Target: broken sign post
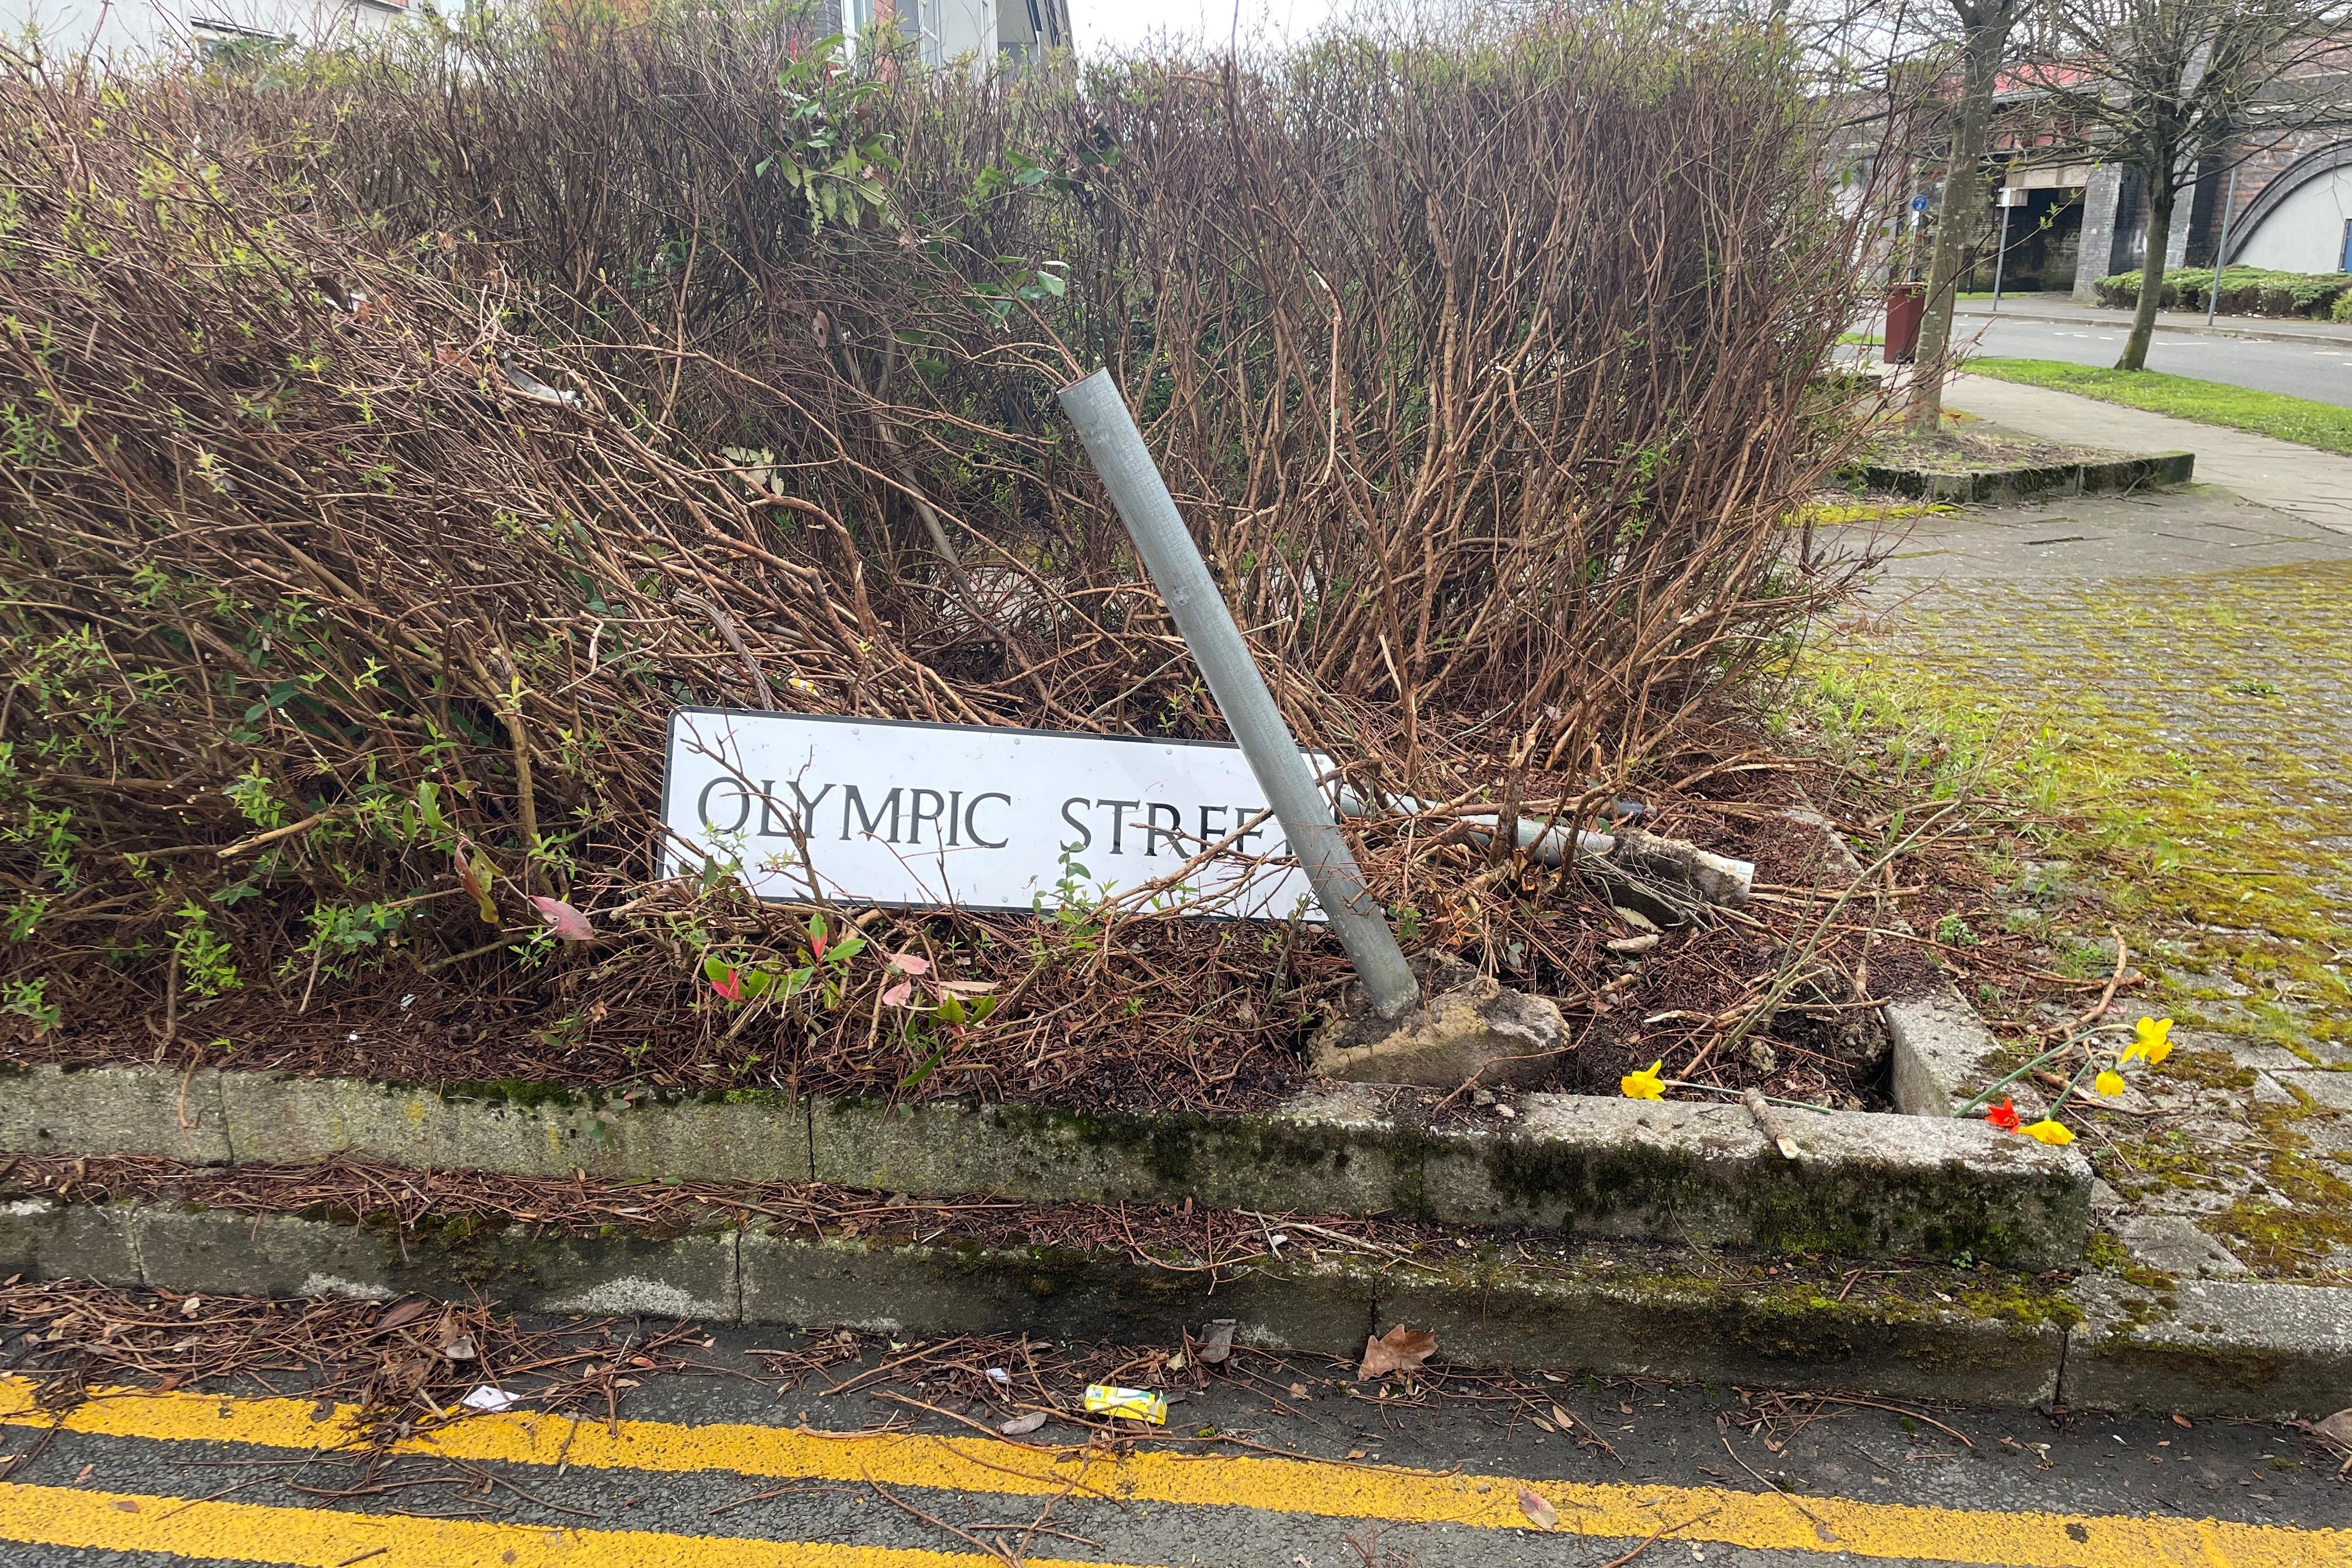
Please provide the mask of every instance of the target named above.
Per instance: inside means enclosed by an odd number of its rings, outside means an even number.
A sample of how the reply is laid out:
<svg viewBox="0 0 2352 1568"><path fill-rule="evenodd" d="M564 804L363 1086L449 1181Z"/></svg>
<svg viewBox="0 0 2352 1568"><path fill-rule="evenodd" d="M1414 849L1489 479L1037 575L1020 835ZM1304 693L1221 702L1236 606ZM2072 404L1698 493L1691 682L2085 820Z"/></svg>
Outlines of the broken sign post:
<svg viewBox="0 0 2352 1568"><path fill-rule="evenodd" d="M1419 986L1384 917L1365 889L1360 873L1336 825L1331 802L1322 795L1187 530L1111 375L1103 369L1057 394L1252 770L1360 978L1374 1012L1383 1019L1399 1019L1419 1001Z"/></svg>

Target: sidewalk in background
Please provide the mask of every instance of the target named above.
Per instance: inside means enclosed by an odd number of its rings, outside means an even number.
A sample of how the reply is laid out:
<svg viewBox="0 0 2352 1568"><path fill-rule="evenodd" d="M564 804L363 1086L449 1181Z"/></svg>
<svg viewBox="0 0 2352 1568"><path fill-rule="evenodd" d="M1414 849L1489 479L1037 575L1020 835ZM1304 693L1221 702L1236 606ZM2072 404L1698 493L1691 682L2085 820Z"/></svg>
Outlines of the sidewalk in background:
<svg viewBox="0 0 2352 1568"><path fill-rule="evenodd" d="M2043 388L1962 374L1948 384L1946 405L2051 441L2076 443L2137 452L2187 449L2196 453L2195 479L2337 532L2352 534L2352 458L2251 433L2164 416Z"/></svg>

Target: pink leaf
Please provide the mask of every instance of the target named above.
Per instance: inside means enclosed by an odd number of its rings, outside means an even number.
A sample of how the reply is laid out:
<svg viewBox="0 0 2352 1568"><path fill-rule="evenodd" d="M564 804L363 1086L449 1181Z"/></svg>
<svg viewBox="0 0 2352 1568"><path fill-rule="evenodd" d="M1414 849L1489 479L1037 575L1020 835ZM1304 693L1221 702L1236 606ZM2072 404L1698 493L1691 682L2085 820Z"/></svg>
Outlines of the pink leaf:
<svg viewBox="0 0 2352 1568"><path fill-rule="evenodd" d="M906 1005L912 992L911 981L901 981L885 992L882 998L884 1005L894 1007Z"/></svg>
<svg viewBox="0 0 2352 1568"><path fill-rule="evenodd" d="M730 967L721 977L711 982L713 991L724 999L732 1002L740 1002L743 994L738 973Z"/></svg>
<svg viewBox="0 0 2352 1568"><path fill-rule="evenodd" d="M998 983L992 981L957 980L944 980L936 982L941 991L960 995L977 995L985 994L996 989Z"/></svg>
<svg viewBox="0 0 2352 1568"><path fill-rule="evenodd" d="M893 967L908 975L919 976L927 973L930 967L929 961L918 955L908 952L900 952L888 955L888 962Z"/></svg>
<svg viewBox="0 0 2352 1568"><path fill-rule="evenodd" d="M529 900L558 938L566 942L586 942L593 939L593 931L585 915L566 901L550 897L533 895Z"/></svg>

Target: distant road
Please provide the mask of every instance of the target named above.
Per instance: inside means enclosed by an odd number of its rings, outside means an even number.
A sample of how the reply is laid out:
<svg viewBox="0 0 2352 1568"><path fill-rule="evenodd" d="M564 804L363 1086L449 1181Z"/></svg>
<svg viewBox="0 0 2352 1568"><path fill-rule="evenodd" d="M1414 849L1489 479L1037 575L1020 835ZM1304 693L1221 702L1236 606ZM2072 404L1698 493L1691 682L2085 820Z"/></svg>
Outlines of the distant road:
<svg viewBox="0 0 2352 1568"><path fill-rule="evenodd" d="M2260 341L2165 329L2160 323L2149 351L2148 369L2352 406L2352 332L2294 342ZM2111 366L2121 353L2129 321L2119 312L2082 312L2080 319L2059 321L2011 318L2006 302L1999 319L1986 312L1981 301L1962 301L1955 323L1955 338L1973 344L1973 353L2007 357L2051 359L2088 365ZM2240 321L2248 327L2265 327L2271 323ZM2019 309L2036 308L2021 299Z"/></svg>

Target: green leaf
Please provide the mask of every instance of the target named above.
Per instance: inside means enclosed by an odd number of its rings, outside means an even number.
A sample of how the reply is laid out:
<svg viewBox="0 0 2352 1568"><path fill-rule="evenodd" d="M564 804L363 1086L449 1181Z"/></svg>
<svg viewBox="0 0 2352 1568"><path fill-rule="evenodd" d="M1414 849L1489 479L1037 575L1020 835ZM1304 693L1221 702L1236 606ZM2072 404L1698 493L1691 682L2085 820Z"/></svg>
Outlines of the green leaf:
<svg viewBox="0 0 2352 1568"><path fill-rule="evenodd" d="M708 981L715 984L723 980L731 966L716 955L707 955L702 968Z"/></svg>
<svg viewBox="0 0 2352 1568"><path fill-rule="evenodd" d="M1057 298L1066 294L1066 280L1055 274L1040 269L1036 275L1036 283L1048 293Z"/></svg>
<svg viewBox="0 0 2352 1568"><path fill-rule="evenodd" d="M966 1010L961 999L950 994L940 1002L935 1011L935 1016L940 1020L950 1025L962 1024L966 1016Z"/></svg>
<svg viewBox="0 0 2352 1568"><path fill-rule="evenodd" d="M774 984L776 976L773 972L762 970L748 970L740 973L739 977L742 991L747 998L754 998L766 994Z"/></svg>
<svg viewBox="0 0 2352 1568"><path fill-rule="evenodd" d="M828 961L844 964L866 946L866 940L862 935L852 934L843 938L827 951L826 956Z"/></svg>

